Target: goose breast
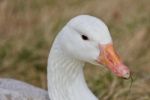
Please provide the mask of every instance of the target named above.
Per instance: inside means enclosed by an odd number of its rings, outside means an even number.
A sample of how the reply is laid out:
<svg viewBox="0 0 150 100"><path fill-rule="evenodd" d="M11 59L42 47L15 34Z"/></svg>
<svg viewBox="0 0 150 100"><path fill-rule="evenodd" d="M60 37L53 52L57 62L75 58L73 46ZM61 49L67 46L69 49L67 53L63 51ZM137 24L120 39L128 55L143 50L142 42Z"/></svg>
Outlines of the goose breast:
<svg viewBox="0 0 150 100"><path fill-rule="evenodd" d="M50 100L48 96L48 94L46 90L38 88L34 86L28 84L24 82L19 81L11 79L0 79L0 100Z"/></svg>

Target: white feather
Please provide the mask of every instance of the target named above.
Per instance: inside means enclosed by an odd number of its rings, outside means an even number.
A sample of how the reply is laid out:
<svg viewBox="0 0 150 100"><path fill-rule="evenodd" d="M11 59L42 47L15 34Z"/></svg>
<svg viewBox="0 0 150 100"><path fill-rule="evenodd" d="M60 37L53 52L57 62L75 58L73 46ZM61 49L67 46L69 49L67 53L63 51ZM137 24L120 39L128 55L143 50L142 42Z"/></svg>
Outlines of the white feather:
<svg viewBox="0 0 150 100"><path fill-rule="evenodd" d="M49 55L48 62L48 71L47 69L48 77L47 75L48 83L48 93L44 90L34 87L25 83L13 80L1 79L0 82L0 100L8 100L19 97L23 100L29 100L26 98L30 98L33 100L49 100L48 98L48 94L49 94L50 100L94 100L98 100L97 99L94 95L89 89L85 81L83 73L83 69L85 62L93 63L94 64L96 60L100 53L99 46L99 44L104 44L111 43L112 41L110 34L106 25L99 19L95 17L86 15L81 15L70 20L66 25L60 32L57 36L54 42ZM82 39L82 35L88 36L88 40L84 40ZM8 94L12 96L8 97ZM21 99L15 99L17 100L21 100Z"/></svg>

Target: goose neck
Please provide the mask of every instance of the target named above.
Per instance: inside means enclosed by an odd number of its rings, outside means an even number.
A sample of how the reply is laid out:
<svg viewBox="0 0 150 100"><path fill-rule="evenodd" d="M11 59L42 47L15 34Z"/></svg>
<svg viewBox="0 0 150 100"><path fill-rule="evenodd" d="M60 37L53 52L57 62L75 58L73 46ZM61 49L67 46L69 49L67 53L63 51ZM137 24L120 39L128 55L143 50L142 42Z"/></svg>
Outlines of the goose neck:
<svg viewBox="0 0 150 100"><path fill-rule="evenodd" d="M85 81L83 72L84 62L78 60L68 56L59 50L61 48L53 47L52 48L49 56L48 63L48 90L50 98L50 100L97 100L97 99L89 89Z"/></svg>

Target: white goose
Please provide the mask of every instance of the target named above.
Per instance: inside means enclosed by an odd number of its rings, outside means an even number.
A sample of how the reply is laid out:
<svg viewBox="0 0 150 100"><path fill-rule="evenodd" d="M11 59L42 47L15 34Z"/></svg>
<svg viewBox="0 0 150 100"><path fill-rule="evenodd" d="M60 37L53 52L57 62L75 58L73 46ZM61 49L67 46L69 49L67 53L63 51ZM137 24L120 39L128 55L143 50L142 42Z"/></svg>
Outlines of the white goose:
<svg viewBox="0 0 150 100"><path fill-rule="evenodd" d="M107 27L101 20L95 17L87 15L80 15L70 20L67 24L60 32L57 36L54 42L49 55L48 62L48 93L44 90L35 87L25 83L18 81L10 79L0 79L0 100L99 100L94 95L89 89L85 81L83 73L83 69L85 62L88 62L97 65L105 65L109 69L115 74L120 77L125 78L129 78L130 76L130 72L128 68L123 64L117 55L113 47L113 45L111 37Z"/></svg>

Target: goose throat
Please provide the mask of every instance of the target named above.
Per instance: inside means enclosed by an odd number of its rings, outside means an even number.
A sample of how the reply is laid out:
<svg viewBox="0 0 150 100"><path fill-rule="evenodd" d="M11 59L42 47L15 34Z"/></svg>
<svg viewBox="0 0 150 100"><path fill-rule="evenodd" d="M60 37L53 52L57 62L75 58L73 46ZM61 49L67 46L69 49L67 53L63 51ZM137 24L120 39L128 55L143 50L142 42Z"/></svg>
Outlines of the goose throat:
<svg viewBox="0 0 150 100"><path fill-rule="evenodd" d="M49 56L48 63L48 90L50 98L50 100L97 100L97 99L89 89L85 81L83 72L84 62L81 61L69 56L65 54L64 53L61 49L59 45L56 44L58 43L54 43L53 48L52 46L51 52Z"/></svg>

